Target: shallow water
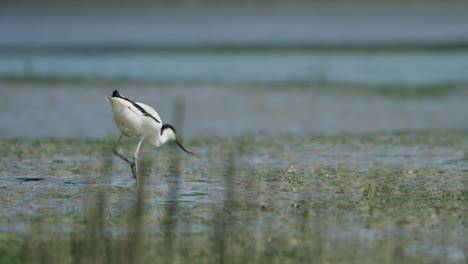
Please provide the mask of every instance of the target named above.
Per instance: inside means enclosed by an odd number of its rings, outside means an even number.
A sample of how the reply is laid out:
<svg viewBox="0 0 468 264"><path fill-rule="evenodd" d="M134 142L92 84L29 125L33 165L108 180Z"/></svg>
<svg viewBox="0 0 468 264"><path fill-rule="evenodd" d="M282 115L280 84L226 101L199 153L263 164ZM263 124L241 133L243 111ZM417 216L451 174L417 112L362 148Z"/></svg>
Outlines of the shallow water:
<svg viewBox="0 0 468 264"><path fill-rule="evenodd" d="M383 253L393 255L394 245L406 259L421 260L435 260L451 263L463 263L467 258L465 250L467 229L463 221L463 208L467 200L466 192L468 140L466 132L423 132L282 136L248 134L234 138L202 138L187 140L186 145L203 156L201 160L182 155L169 145L157 150L144 145L140 158L144 187L146 244L157 241L165 229L163 220L168 206L175 206L175 236L194 241L187 254L195 254L200 249L210 247L205 238L215 227L213 218L217 210L229 210L232 218L226 228L233 227L239 235L240 248L246 250L248 241L256 241L258 253L269 247L279 251L277 257L298 261L302 247L314 245L318 231L323 245L321 256L326 259L344 259L360 262L364 259L379 260ZM99 140L0 140L2 155L0 174L0 219L1 241L14 248L25 234L38 231L38 224L47 231L47 237L81 230L83 213L89 210L89 206L98 202L97 193L104 193L106 201L106 230L116 236L126 232L126 218L133 210L137 197L137 189L126 164L112 155L112 139ZM122 145L123 153L131 153L135 147L128 142ZM304 208L310 208L310 223L302 218ZM227 160L231 152L235 152L233 164ZM171 161L177 153L181 159L177 164ZM235 202L226 209L227 196ZM309 229L300 232L304 220ZM15 242L11 242L11 236L16 236ZM306 237L300 236L301 232L306 232ZM14 250L5 256L14 254ZM62 250L60 254L69 254Z"/></svg>
<svg viewBox="0 0 468 264"><path fill-rule="evenodd" d="M269 82L284 82L293 81L300 82L321 81L353 83L426 85L436 83L468 83L468 53L464 51L455 52L375 53L322 53L310 51L294 52L245 52L240 51L228 53L222 52L180 52L154 51L110 52L103 50L99 52L54 52L49 50L41 52L27 51L0 51L0 76L16 76L30 78L62 78L154 81L177 82Z"/></svg>
<svg viewBox="0 0 468 264"><path fill-rule="evenodd" d="M299 88L286 84L278 88L260 88L254 85L250 86L228 87L221 85L178 85L172 86L131 83L103 84L91 83L80 84L66 83L55 85L0 83L0 137L22 137L45 138L53 137L98 138L111 134L117 136L118 132L112 120L112 112L104 97L115 89L134 100L143 102L154 107L159 113L164 122L173 123L181 133L187 136L204 135L238 135L244 133L270 132L275 134L294 133L325 133L441 129L468 129L466 94L464 87L451 94L450 87L439 87L437 91L440 95L405 96L406 86L401 89L403 93L400 97L398 89L390 95L371 92L373 88L361 91L359 87L347 86L341 87L323 86L312 84ZM173 116L173 105L176 100L185 101L185 114L183 126L178 125Z"/></svg>
<svg viewBox="0 0 468 264"><path fill-rule="evenodd" d="M141 7L91 6L52 7L2 6L0 13L0 77L11 76L100 79L121 79L167 81L200 81L257 82L312 81L325 79L334 82L376 83L385 84L425 84L455 82L468 82L468 56L467 51L383 53L353 52L325 53L314 51L294 50L275 52L264 52L261 48L254 51L233 48L230 52L221 52L207 48L190 52L176 49L171 52L157 47L234 47L291 46L366 45L381 44L390 46L394 44L427 45L450 43L465 43L468 39L468 5L386 5L382 7L358 4L339 6L318 4L304 7L262 7L241 8L237 7L197 8L164 8L156 6Z"/></svg>
<svg viewBox="0 0 468 264"><path fill-rule="evenodd" d="M208 7L166 8L159 6L81 6L12 6L4 5L0 11L1 22L0 27L0 45L19 46L45 46L56 45L69 46L114 44L121 45L176 45L273 44L312 44L375 43L448 43L468 40L468 19L466 15L468 8L465 2L454 3L413 5L408 3L379 5L354 3L339 5L328 5L292 6L282 5L269 7L258 5L244 7L228 6Z"/></svg>

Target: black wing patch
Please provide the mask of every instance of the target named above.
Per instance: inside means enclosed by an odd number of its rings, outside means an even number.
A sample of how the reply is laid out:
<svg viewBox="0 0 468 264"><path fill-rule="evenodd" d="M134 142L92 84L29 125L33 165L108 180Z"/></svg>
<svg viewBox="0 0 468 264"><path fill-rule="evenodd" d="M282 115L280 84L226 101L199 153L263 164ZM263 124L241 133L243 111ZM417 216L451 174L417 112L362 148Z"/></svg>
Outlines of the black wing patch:
<svg viewBox="0 0 468 264"><path fill-rule="evenodd" d="M161 123L159 120L152 115L150 114L142 107L135 102L127 98L122 95L116 90L114 90L112 94L112 97L116 97L127 101L129 102L136 108L145 116L147 116L151 118L157 122L157 123Z"/></svg>

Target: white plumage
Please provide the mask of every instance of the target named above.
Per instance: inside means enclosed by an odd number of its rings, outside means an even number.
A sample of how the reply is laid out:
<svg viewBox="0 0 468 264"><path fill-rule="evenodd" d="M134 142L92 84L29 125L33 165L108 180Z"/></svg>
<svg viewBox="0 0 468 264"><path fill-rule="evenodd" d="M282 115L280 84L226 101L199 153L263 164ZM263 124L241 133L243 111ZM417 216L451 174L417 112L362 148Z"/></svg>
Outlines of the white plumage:
<svg viewBox="0 0 468 264"><path fill-rule="evenodd" d="M105 98L111 106L113 111L114 121L121 133L119 138L114 147L114 153L128 163L131 167L133 176L137 179L137 158L140 147L143 142L151 144L157 147L169 141L173 141L184 151L194 156L195 154L185 149L176 138L176 131L174 127L169 124L163 124L159 114L152 108L145 104L133 101L122 95L116 90L112 92L112 96L106 96ZM118 152L118 145L124 135L139 141L135 152L133 156L133 162L126 158Z"/></svg>

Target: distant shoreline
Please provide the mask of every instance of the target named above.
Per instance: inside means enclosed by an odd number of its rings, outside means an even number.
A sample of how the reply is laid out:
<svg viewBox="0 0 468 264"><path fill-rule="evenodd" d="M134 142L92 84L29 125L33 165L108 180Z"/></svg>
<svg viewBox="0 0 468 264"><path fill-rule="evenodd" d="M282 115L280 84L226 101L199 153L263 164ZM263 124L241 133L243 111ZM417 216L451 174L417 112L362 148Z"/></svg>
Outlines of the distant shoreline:
<svg viewBox="0 0 468 264"><path fill-rule="evenodd" d="M333 53L342 52L376 53L385 52L395 52L399 53L406 52L451 52L468 51L468 40L463 40L454 42L438 43L369 43L317 44L270 44L266 43L250 44L214 44L210 43L202 44L190 44L184 45L179 43L171 45L129 45L108 43L110 44L73 45L0 45L0 53L21 52L31 53L42 52L61 54L62 53L110 53L121 52L144 53L148 52L187 53L233 53L237 52L248 53L259 53L282 52L288 53L305 52L329 52Z"/></svg>

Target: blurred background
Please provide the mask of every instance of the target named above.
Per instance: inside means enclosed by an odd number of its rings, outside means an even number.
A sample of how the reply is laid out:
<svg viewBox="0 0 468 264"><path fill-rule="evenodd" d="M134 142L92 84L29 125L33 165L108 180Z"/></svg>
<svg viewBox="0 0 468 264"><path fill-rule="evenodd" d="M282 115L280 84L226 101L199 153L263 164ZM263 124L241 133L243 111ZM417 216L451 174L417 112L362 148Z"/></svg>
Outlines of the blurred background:
<svg viewBox="0 0 468 264"><path fill-rule="evenodd" d="M468 4L464 1L300 1L260 0L246 1L148 1L63 1L46 1L2 1L0 7L0 137L21 137L48 138L52 137L97 138L117 133L111 118L111 111L103 97L116 89L131 99L153 105L165 122L171 122L173 115L171 106L175 100L185 100L186 117L183 132L188 135L235 135L248 132L293 133L321 133L448 129L467 129L468 37Z"/></svg>

